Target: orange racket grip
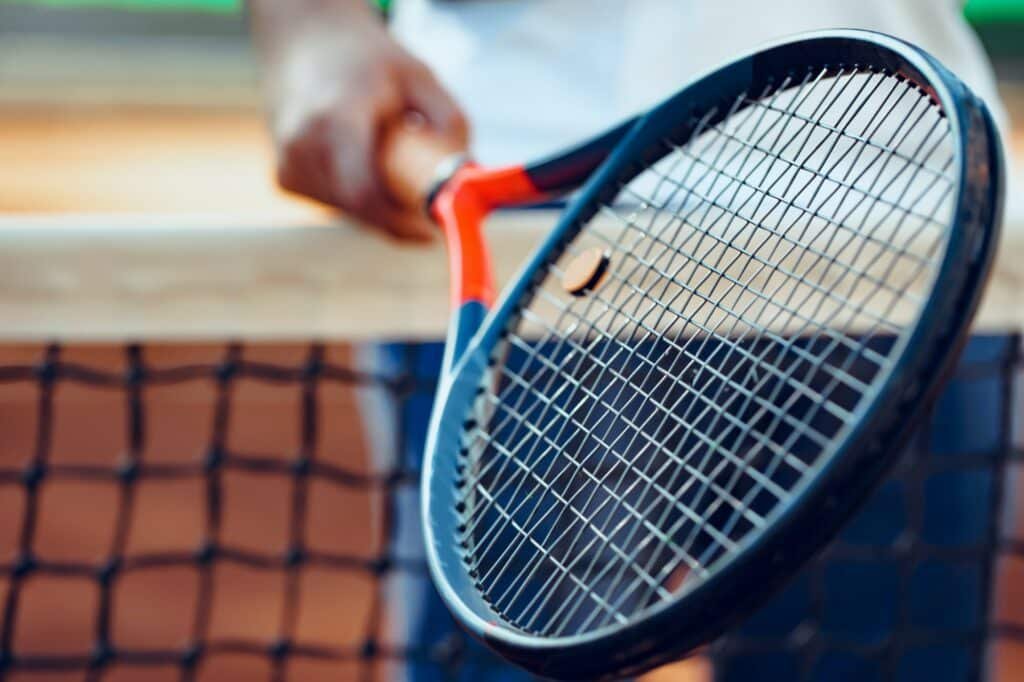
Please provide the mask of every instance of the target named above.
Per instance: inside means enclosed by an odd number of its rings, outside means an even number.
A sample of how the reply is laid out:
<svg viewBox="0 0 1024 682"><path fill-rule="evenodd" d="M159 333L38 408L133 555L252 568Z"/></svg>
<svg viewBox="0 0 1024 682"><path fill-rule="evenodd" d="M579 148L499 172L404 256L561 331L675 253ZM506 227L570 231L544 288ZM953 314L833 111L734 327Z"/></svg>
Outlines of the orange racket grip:
<svg viewBox="0 0 1024 682"><path fill-rule="evenodd" d="M383 180L393 198L408 209L426 210L429 196L443 177L444 170L454 171L458 161L465 159L466 150L425 128L411 125L398 125L383 138L380 161Z"/></svg>
<svg viewBox="0 0 1024 682"><path fill-rule="evenodd" d="M495 298L490 256L482 232L483 223L488 213L496 207L529 202L544 196L521 165L486 170L468 161L464 150L424 128L404 125L394 129L383 141L381 160L384 182L395 199L406 208L423 208L440 227L447 243L452 284L452 301L456 309L473 300L488 308Z"/></svg>

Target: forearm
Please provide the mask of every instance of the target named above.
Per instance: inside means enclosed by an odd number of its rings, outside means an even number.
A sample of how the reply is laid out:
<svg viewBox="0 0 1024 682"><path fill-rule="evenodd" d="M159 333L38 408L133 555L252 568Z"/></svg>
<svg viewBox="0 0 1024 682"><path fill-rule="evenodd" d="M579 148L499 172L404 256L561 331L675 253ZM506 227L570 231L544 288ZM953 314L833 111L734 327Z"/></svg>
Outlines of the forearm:
<svg viewBox="0 0 1024 682"><path fill-rule="evenodd" d="M295 35L326 30L336 34L343 30L370 31L381 30L380 18L365 0L269 0L246 0L249 12L253 37L257 47L264 57L275 58L283 49L287 49Z"/></svg>

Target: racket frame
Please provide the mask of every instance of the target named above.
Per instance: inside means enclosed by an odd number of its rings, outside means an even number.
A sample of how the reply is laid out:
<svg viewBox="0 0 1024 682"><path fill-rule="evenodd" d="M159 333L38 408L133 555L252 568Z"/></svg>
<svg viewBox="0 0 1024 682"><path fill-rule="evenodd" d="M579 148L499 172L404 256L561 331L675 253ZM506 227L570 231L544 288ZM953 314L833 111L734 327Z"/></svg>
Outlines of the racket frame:
<svg viewBox="0 0 1024 682"><path fill-rule="evenodd" d="M455 283L457 303L426 446L422 483L422 510L428 565L443 599L463 626L507 658L536 673L564 679L632 675L676 659L713 638L756 608L827 542L876 486L953 366L980 298L995 249L1004 188L1002 153L994 123L985 105L932 57L905 42L883 34L853 29L818 31L780 41L710 71L654 110L562 155L522 168L487 171L465 166L463 181L478 182L486 202L467 222L455 209L459 183L444 183L430 209L443 225L464 225L471 234L460 234L462 256L476 258L487 251L479 232L485 215L494 208L566 192L585 181L580 191L489 313L487 296L469 282ZM861 402L856 419L820 458L820 470L804 477L787 506L779 511L770 528L747 537L713 575L679 599L656 604L625 628L611 626L579 635L545 638L529 636L502 623L472 584L457 547L455 465L466 420L486 377L491 353L500 346L510 321L529 296L544 269L605 202L613 200L619 186L655 160L643 156L662 138L684 139L697 117L743 92L758 92L790 71L857 65L889 71L914 83L941 106L959 140L954 165L960 181L954 221L932 295L921 310L916 326L891 353L896 363L874 396ZM512 173L519 175L519 191L505 194L495 178ZM438 207L448 192L451 210Z"/></svg>

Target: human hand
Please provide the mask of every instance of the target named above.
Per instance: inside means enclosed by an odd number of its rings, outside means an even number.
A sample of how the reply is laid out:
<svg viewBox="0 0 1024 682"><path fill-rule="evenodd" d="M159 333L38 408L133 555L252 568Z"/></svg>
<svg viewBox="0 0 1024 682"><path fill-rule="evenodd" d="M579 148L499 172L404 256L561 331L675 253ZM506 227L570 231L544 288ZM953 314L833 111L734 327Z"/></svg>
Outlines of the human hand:
<svg viewBox="0 0 1024 682"><path fill-rule="evenodd" d="M253 19L263 60L271 127L278 154L277 179L283 188L339 208L347 214L402 239L426 240L435 232L422 211L402 207L389 193L382 179L380 156L382 141L388 130L414 117L457 149L464 149L468 142L468 126L460 109L427 68L398 45L362 1L280 3L276 0L252 1Z"/></svg>

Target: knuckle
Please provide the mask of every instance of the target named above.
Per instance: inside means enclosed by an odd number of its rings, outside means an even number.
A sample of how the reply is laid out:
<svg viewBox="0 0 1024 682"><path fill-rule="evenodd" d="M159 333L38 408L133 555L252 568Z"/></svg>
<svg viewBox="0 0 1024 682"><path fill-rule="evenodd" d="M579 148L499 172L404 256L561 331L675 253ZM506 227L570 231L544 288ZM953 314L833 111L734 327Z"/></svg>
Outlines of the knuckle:
<svg viewBox="0 0 1024 682"><path fill-rule="evenodd" d="M411 57L407 57L401 64L401 69L405 74L418 79L427 79L434 80L434 75L430 68L420 61Z"/></svg>
<svg viewBox="0 0 1024 682"><path fill-rule="evenodd" d="M306 147L302 140L293 140L286 140L281 149L278 170L279 175L288 172L300 162L305 153Z"/></svg>
<svg viewBox="0 0 1024 682"><path fill-rule="evenodd" d="M356 91L364 94L363 99L373 100L385 94L391 89L400 72L392 63L382 63L365 72L359 77Z"/></svg>
<svg viewBox="0 0 1024 682"><path fill-rule="evenodd" d="M338 122L336 117L332 115L329 108L325 107L309 115L303 131L303 137L314 144L320 144L333 132L339 127Z"/></svg>
<svg viewBox="0 0 1024 682"><path fill-rule="evenodd" d="M339 186L339 204L344 208L360 216L368 216L373 214L374 200L373 192L367 184L358 182L350 182Z"/></svg>
<svg viewBox="0 0 1024 682"><path fill-rule="evenodd" d="M449 116L448 123L451 128L457 131L464 131L468 129L469 123L467 118L463 111L454 106Z"/></svg>
<svg viewBox="0 0 1024 682"><path fill-rule="evenodd" d="M278 165L276 172L276 182L279 187L288 191L296 192L301 190L296 175L288 165L283 163Z"/></svg>
<svg viewBox="0 0 1024 682"><path fill-rule="evenodd" d="M309 119L292 134L285 137L280 142L281 156L289 162L297 162L316 149L321 137L317 132L318 124L313 119Z"/></svg>
<svg viewBox="0 0 1024 682"><path fill-rule="evenodd" d="M279 156L275 171L276 182L281 187L290 191L301 192L305 184L303 180L304 156L299 146L287 146Z"/></svg>

